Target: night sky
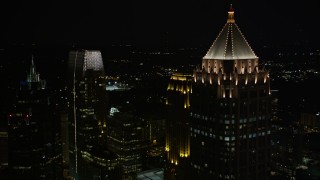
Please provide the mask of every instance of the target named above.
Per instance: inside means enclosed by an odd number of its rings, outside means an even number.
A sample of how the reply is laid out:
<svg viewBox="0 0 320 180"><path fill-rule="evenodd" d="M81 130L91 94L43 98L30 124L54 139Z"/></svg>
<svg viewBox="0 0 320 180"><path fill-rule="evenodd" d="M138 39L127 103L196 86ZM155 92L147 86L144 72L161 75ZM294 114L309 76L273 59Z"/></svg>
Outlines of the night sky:
<svg viewBox="0 0 320 180"><path fill-rule="evenodd" d="M317 46L320 39L318 23L320 15L318 14L320 7L318 0L296 1L266 0L241 0L200 0L180 1L174 0L146 0L129 1L107 0L109 1L84 3L80 1L76 3L52 1L33 2L29 1L9 4L2 4L0 8L1 27L0 45L15 44L15 43L49 45L47 44L61 45L77 43L87 45L131 44L146 47L161 47L166 40L172 47L197 47L210 45L226 22L228 6L232 3L235 10L236 23L252 46L297 45Z"/></svg>

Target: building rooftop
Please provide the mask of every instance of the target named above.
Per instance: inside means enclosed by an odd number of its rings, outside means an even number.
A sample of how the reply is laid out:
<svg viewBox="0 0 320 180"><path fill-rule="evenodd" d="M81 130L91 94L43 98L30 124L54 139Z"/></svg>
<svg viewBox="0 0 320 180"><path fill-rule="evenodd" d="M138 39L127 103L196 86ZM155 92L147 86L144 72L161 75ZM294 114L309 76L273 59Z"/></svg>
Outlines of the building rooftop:
<svg viewBox="0 0 320 180"><path fill-rule="evenodd" d="M164 176L163 175L163 169L157 168L158 169L153 169L141 172L137 174L137 180L163 180Z"/></svg>
<svg viewBox="0 0 320 180"><path fill-rule="evenodd" d="M223 60L248 59L256 59L258 58L253 51L243 35L238 27L235 22L234 15L234 11L231 5L229 12L228 10L228 18L227 22L208 51L206 55L202 59Z"/></svg>

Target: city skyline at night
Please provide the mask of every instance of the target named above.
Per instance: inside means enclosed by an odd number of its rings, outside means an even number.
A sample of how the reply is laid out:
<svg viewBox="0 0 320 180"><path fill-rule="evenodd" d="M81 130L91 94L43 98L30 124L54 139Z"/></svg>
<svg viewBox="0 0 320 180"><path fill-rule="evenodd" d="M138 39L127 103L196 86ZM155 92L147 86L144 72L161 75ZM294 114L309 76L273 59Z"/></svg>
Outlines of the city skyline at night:
<svg viewBox="0 0 320 180"><path fill-rule="evenodd" d="M320 86L320 63L319 28L315 25L319 17L317 13L320 3L315 0L298 2L258 1L242 2L234 0L180 2L167 0L143 1L124 1L74 3L66 2L37 3L29 2L4 4L0 9L3 27L0 31L0 110L0 180L24 179L131 180L163 179L169 180L217 179L254 180L307 180L320 179Z"/></svg>

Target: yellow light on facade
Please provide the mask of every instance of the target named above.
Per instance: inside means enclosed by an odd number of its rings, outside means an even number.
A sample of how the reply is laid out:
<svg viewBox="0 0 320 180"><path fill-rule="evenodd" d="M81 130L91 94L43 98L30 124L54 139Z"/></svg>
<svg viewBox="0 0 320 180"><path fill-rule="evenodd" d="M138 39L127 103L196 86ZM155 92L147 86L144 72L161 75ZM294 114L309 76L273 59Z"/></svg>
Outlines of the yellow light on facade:
<svg viewBox="0 0 320 180"><path fill-rule="evenodd" d="M180 155L180 157L188 157L189 155L190 154L186 153L181 152Z"/></svg>
<svg viewBox="0 0 320 180"><path fill-rule="evenodd" d="M184 75L180 74L176 74L172 76L171 79L181 81L186 81L187 79L188 78Z"/></svg>
<svg viewBox="0 0 320 180"><path fill-rule="evenodd" d="M165 151L169 152L170 150L168 146L166 146L165 149Z"/></svg>

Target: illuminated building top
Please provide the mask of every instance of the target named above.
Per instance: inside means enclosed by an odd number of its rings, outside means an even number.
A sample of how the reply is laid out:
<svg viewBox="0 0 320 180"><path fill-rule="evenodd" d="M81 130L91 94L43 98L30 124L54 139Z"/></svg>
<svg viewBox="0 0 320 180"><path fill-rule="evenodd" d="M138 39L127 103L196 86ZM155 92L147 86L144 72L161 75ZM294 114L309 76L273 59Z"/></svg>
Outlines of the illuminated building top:
<svg viewBox="0 0 320 180"><path fill-rule="evenodd" d="M253 51L243 35L238 27L235 22L234 15L234 11L231 4L230 10L228 12L228 17L227 22L212 45L205 56L204 55L203 59L212 60L230 60L251 59L256 59L258 58Z"/></svg>
<svg viewBox="0 0 320 180"><path fill-rule="evenodd" d="M96 50L85 50L85 55L84 59L83 72L88 71L86 70L91 69L95 71L100 71L104 72L104 68L102 59L101 52Z"/></svg>
<svg viewBox="0 0 320 180"><path fill-rule="evenodd" d="M33 89L33 90L37 89L37 90L41 89L45 89L46 87L46 81L41 79L40 78L40 74L36 71L36 67L34 63L33 56L32 57L29 73L28 71L27 76L27 77L26 81L22 81L20 84L20 89L25 89L25 88L30 90Z"/></svg>
<svg viewBox="0 0 320 180"><path fill-rule="evenodd" d="M32 57L31 64L29 73L28 73L27 77L27 81L28 83L35 82L40 82L40 75L41 74L37 73L36 68L34 64L33 55Z"/></svg>

